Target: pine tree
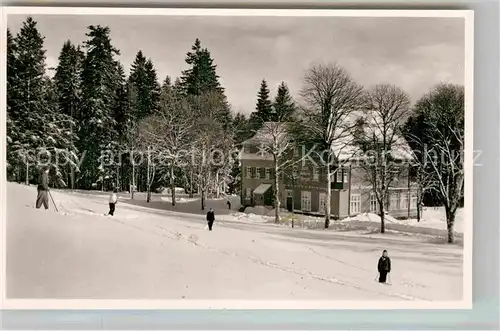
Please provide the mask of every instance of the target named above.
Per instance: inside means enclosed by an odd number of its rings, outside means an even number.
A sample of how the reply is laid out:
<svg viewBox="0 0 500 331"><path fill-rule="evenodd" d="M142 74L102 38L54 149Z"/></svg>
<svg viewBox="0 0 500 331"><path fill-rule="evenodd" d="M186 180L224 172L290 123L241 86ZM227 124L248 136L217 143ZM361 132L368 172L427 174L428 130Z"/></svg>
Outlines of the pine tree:
<svg viewBox="0 0 500 331"><path fill-rule="evenodd" d="M81 95L81 83L84 55L82 51L68 40L64 43L59 57L59 61L54 78L56 84L59 100L59 107L63 113L77 119L78 110L80 105Z"/></svg>
<svg viewBox="0 0 500 331"><path fill-rule="evenodd" d="M70 117L73 123L78 123L80 118L81 94L81 84L84 55L79 46L74 46L69 40L64 43L59 57L59 61L54 78L55 87L57 95L57 101L60 112ZM71 184L71 188L75 188L75 172L77 170L76 161L69 164L68 174L69 178L66 180ZM73 137L78 131L78 127L71 125L70 132ZM76 141L72 140L70 145L74 146Z"/></svg>
<svg viewBox="0 0 500 331"><path fill-rule="evenodd" d="M15 39L8 28L7 30L7 115L7 174L9 179L14 179L17 181L21 181L19 171L16 171L19 165L19 155L15 153L16 147L12 144L19 139L20 132L12 110L16 108L16 96L19 80L17 79L16 68L16 46Z"/></svg>
<svg viewBox="0 0 500 331"><path fill-rule="evenodd" d="M287 122L293 120L293 115L295 108L294 102L291 96L288 88L285 82L282 82L278 87L277 93L276 97L274 101L272 117L272 121Z"/></svg>
<svg viewBox="0 0 500 331"><path fill-rule="evenodd" d="M264 122L273 121L273 110L272 103L270 99L270 91L268 87L267 83L265 79L263 79L258 93L258 98L256 106L256 111L251 114L250 119L250 127L253 132L255 132L260 128L261 128Z"/></svg>
<svg viewBox="0 0 500 331"><path fill-rule="evenodd" d="M136 114L136 119L140 120L152 114L158 107L160 87L157 81L157 75L152 62L150 59L146 59L141 50L139 50L131 67L131 72L129 80L131 85L135 91L135 94L131 102Z"/></svg>
<svg viewBox="0 0 500 331"><path fill-rule="evenodd" d="M151 59L148 59L145 64L146 86L148 94L146 95L147 105L148 103L149 114L154 113L159 107L161 88L160 84L158 83L158 79L157 74Z"/></svg>
<svg viewBox="0 0 500 331"><path fill-rule="evenodd" d="M9 103L8 114L10 127L8 127L10 159L15 167L24 166L23 172L27 184L33 177L30 172L35 162L34 154L45 145L47 136L44 127L46 117L45 114L50 112L45 96L45 51L43 47L43 38L36 28L36 22L29 16L23 23L20 31L15 39L15 48L12 36L10 42L11 50L8 56L10 64L8 70L8 89Z"/></svg>
<svg viewBox="0 0 500 331"><path fill-rule="evenodd" d="M79 132L80 140L80 151L86 153L80 180L85 188L95 187L99 181L103 189L105 176L102 163L108 161L101 158L102 153L113 148L112 144L116 137L113 109L115 105L116 97L118 70L118 65L114 58L119 52L111 43L109 27L97 26L91 25L87 34L88 40L84 42L87 50L82 73L82 109L81 124Z"/></svg>
<svg viewBox="0 0 500 331"><path fill-rule="evenodd" d="M15 48L12 36L10 42L8 79L9 87L8 128L10 157L17 169L17 173L23 173L28 184L34 176L31 171L36 169L40 162L49 163L54 176L56 185L65 186L61 163L71 162L75 150L72 144L72 135L69 129L73 122L70 118L59 112L58 97L54 82L45 75L45 51L43 47L44 37L37 31L36 22L29 16L24 23L15 39ZM23 169L18 168L22 163Z"/></svg>
<svg viewBox="0 0 500 331"><path fill-rule="evenodd" d="M189 95L200 95L212 91L217 91L223 93L224 91L219 82L219 77L216 73L216 65L212 62L214 62L208 49L201 47L201 41L197 38L190 52L187 53L185 62L190 66L190 68L182 72L181 85L185 93Z"/></svg>
<svg viewBox="0 0 500 331"><path fill-rule="evenodd" d="M172 84L172 81L170 76L166 76L166 77L162 83L161 87L161 91L168 91L173 88ZM161 93L160 94L161 96Z"/></svg>
<svg viewBox="0 0 500 331"><path fill-rule="evenodd" d="M257 113L261 119L265 122L270 121L271 117L272 109L272 103L270 99L270 91L267 84L266 80L262 80L259 92L258 93L258 98L256 108Z"/></svg>

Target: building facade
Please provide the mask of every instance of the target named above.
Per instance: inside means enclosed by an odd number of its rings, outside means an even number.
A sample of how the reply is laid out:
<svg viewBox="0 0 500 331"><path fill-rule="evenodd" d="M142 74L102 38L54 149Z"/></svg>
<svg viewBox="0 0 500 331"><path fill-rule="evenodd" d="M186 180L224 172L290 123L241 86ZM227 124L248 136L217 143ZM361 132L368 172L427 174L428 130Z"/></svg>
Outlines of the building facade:
<svg viewBox="0 0 500 331"><path fill-rule="evenodd" d="M278 183L281 207L295 212L321 216L325 214L325 207L327 196L327 167L310 159L297 162L280 172ZM363 213L378 213L379 207L367 170L361 165L350 160L338 160L343 165L332 169L331 192L331 217L339 219ZM272 156L263 152L260 146L262 139L255 139L251 138L242 144L242 150L240 154L241 177L241 205L246 206L274 206L274 193L275 180L274 161ZM402 169L392 181L389 189L390 193L384 207L388 214L397 218L407 218L416 216L417 199L416 188L408 180L408 169ZM300 151L294 151L290 158L297 155Z"/></svg>

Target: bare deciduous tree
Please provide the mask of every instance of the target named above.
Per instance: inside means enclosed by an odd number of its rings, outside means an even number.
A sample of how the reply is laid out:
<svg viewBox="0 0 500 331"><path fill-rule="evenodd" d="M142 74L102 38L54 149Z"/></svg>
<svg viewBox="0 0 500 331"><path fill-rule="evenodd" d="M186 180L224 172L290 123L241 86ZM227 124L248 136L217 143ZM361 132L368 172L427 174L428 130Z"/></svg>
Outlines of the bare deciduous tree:
<svg viewBox="0 0 500 331"><path fill-rule="evenodd" d="M190 147L190 137L192 139L193 119L189 104L186 99L181 96L170 93L163 93L161 100L159 110L153 115L144 120L141 138L147 146L148 150L148 169L150 162L152 149L154 153L154 159L160 167L168 167L169 177L169 186L171 190L172 201L172 205L176 205L174 174L175 170L180 164L188 156ZM152 182L148 177L148 198L150 193L150 186ZM153 165L152 172L147 172L154 175L154 167Z"/></svg>
<svg viewBox="0 0 500 331"><path fill-rule="evenodd" d="M423 128L425 133L424 138L428 146L422 169L426 175L432 177L434 182L433 189L445 207L449 243L454 242L454 233L453 229L457 210L464 196L464 172L463 161L464 139L464 86L449 84L440 84L420 100L415 107L418 113L422 115L424 120Z"/></svg>
<svg viewBox="0 0 500 331"><path fill-rule="evenodd" d="M301 95L305 103L301 114L303 124L308 136L324 149L326 153L322 153L322 160L326 165L327 187L327 196L325 218L325 228L330 227L331 201L332 170L338 171L333 168L338 159L339 154L344 152L344 145L349 145L353 127L352 115L358 108L363 89L351 77L346 70L336 64L316 64L305 73Z"/></svg>
<svg viewBox="0 0 500 331"><path fill-rule="evenodd" d="M257 143L259 144L260 152L271 155L273 159L274 169L274 182L273 186L275 214L275 223L279 223L280 198L279 183L280 177L288 167L298 162L298 161L290 157L290 152L293 147L293 141L290 131L291 127L290 123L282 122L265 122L254 138Z"/></svg>
<svg viewBox="0 0 500 331"><path fill-rule="evenodd" d="M385 213L391 187L394 181L408 168L407 163L413 159L410 149L405 140L403 139L399 128L408 113L410 105L410 98L406 92L392 85L381 84L374 87L364 93L363 102L363 117L358 120L358 127L355 135L357 141L365 155L362 165L372 186L377 202L379 215L381 219L381 233L385 233Z"/></svg>

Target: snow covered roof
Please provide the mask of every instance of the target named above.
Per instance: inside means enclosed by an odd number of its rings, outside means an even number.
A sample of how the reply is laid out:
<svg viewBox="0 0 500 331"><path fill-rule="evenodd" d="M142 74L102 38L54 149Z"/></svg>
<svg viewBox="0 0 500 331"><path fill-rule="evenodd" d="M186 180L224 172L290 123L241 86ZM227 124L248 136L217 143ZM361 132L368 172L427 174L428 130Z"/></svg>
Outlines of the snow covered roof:
<svg viewBox="0 0 500 331"><path fill-rule="evenodd" d="M258 194L261 195L265 193L271 186L271 184L260 184L253 192L254 194Z"/></svg>
<svg viewBox="0 0 500 331"><path fill-rule="evenodd" d="M333 134L337 137L331 147L333 155L339 161L346 161L352 159L363 159L366 155L357 143L353 134L338 132ZM246 140L241 144L244 146L253 146L266 145L272 143L274 139L279 140L286 139L288 123L269 122L265 122L262 128L258 130L254 136ZM400 160L413 160L414 156L413 152L405 139L396 133L393 134L391 148L391 156ZM263 155L244 152L239 156L243 159L253 159L258 155L257 159L269 159L269 155ZM365 134L370 136L374 134L381 135L381 131L376 126L370 125L365 125ZM361 117L361 112L351 117L348 121L353 123Z"/></svg>
<svg viewBox="0 0 500 331"><path fill-rule="evenodd" d="M242 145L257 145L264 144L264 145L272 143L274 139L279 140L286 138L288 129L289 123L283 122L264 122L262 127L258 130L254 136L242 142Z"/></svg>
<svg viewBox="0 0 500 331"><path fill-rule="evenodd" d="M395 133L393 128L388 128L386 132L386 136L390 140L389 142L391 146L391 156L396 159L403 160L414 160L414 154L411 148L404 137L403 137L396 132ZM383 135L382 128L377 123L383 122L379 119L377 119L375 114L372 113L367 116L362 117L365 119L364 133L368 139L373 139L374 141L383 142Z"/></svg>

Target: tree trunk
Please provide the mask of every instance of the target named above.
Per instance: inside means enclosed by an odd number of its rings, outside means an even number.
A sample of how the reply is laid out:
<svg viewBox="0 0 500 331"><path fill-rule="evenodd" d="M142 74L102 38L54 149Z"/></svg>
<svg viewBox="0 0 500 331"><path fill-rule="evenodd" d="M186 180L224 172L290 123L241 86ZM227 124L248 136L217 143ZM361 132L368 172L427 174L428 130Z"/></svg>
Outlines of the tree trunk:
<svg viewBox="0 0 500 331"><path fill-rule="evenodd" d="M131 193L131 197L132 201L134 199L135 183L135 166L136 165L132 164L132 180Z"/></svg>
<svg viewBox="0 0 500 331"><path fill-rule="evenodd" d="M274 173L275 171L274 186L275 186L274 190L275 218L275 222L277 225L280 221L280 215L279 211L280 207L279 190L279 179L277 162L275 159L275 168Z"/></svg>
<svg viewBox="0 0 500 331"><path fill-rule="evenodd" d="M407 218L410 219L411 217L411 209L410 202L411 194L410 196L411 189L410 170L410 165L408 166L407 185L407 211L408 213ZM418 175L417 178L419 178ZM419 186L419 183L418 184Z"/></svg>
<svg viewBox="0 0 500 331"><path fill-rule="evenodd" d="M215 181L216 187L216 197L218 200L220 196L220 192L219 177L219 172L217 169Z"/></svg>
<svg viewBox="0 0 500 331"><path fill-rule="evenodd" d="M193 193L193 171L191 168L190 173L190 187L189 198L193 198L194 194Z"/></svg>
<svg viewBox="0 0 500 331"><path fill-rule="evenodd" d="M205 189L202 189L201 192L201 210L205 210Z"/></svg>
<svg viewBox="0 0 500 331"><path fill-rule="evenodd" d="M118 191L120 184L120 169L118 165L116 168L116 181L115 186Z"/></svg>
<svg viewBox="0 0 500 331"><path fill-rule="evenodd" d="M379 207L380 211L379 213L381 220L381 233L385 233L385 212L383 203L379 203Z"/></svg>
<svg viewBox="0 0 500 331"><path fill-rule="evenodd" d="M447 242L451 244L452 243L454 242L454 226L456 211L456 209L452 211L452 209L448 207L445 206L447 223L447 227L448 235Z"/></svg>
<svg viewBox="0 0 500 331"><path fill-rule="evenodd" d="M147 168L147 175L146 173L147 178L146 182L147 190L147 203L151 202L150 201L151 196L150 187L151 186L150 179L150 151L148 147L148 151Z"/></svg>
<svg viewBox="0 0 500 331"><path fill-rule="evenodd" d="M420 222L421 218L421 205L419 201L419 199L417 196L417 222Z"/></svg>
<svg viewBox="0 0 500 331"><path fill-rule="evenodd" d="M176 204L176 198L175 194L176 194L175 190L174 171L174 166L172 162L170 169L170 185L172 202L172 206L175 206ZM202 209L203 211L203 208Z"/></svg>
<svg viewBox="0 0 500 331"><path fill-rule="evenodd" d="M29 185L29 164L30 163L26 162L26 171L25 184L28 185Z"/></svg>
<svg viewBox="0 0 500 331"><path fill-rule="evenodd" d="M75 171L73 166L71 166L70 172L71 188L73 191L75 188Z"/></svg>
<svg viewBox="0 0 500 331"><path fill-rule="evenodd" d="M331 185L332 181L331 177L330 160L330 156L329 154L329 159L327 163L327 172L326 170L327 178L327 194L325 204L326 209L325 216L325 226L324 224L325 229L328 229L330 224L331 204Z"/></svg>

